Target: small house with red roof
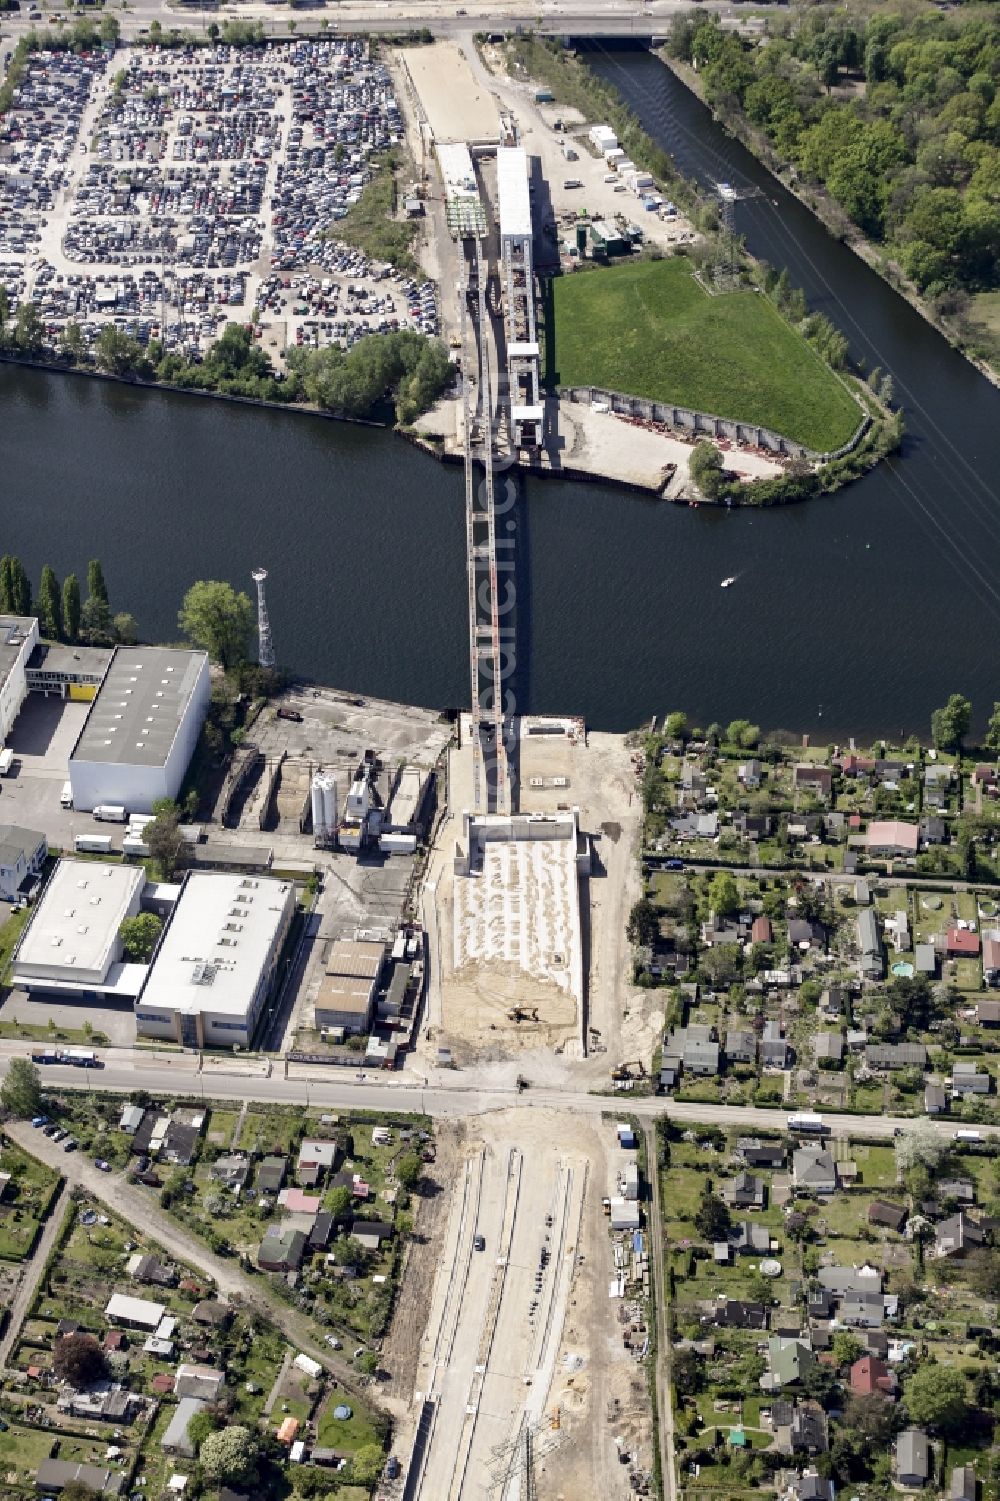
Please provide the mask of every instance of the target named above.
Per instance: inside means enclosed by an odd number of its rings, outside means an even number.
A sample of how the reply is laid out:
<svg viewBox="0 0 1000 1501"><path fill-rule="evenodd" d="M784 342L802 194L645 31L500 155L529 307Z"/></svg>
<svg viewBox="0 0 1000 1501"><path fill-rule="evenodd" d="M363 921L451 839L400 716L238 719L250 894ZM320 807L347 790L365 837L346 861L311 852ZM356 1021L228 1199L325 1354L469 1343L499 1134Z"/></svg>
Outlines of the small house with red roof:
<svg viewBox="0 0 1000 1501"><path fill-rule="evenodd" d="M871 1354L858 1359L850 1368L850 1386L853 1393L860 1396L880 1395L891 1399L895 1398L897 1387L896 1377L882 1360Z"/></svg>
<svg viewBox="0 0 1000 1501"><path fill-rule="evenodd" d="M963 957L968 958L978 958L980 951L980 939L978 934L966 928L951 927L947 930L946 939L946 953L949 958Z"/></svg>

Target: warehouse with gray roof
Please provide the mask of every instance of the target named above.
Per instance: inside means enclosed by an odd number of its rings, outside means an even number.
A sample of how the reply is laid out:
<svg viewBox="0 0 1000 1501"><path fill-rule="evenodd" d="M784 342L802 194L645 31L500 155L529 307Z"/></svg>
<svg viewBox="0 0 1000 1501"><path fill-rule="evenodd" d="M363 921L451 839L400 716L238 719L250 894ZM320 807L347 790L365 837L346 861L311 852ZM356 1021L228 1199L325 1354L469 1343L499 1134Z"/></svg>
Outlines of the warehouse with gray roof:
<svg viewBox="0 0 1000 1501"><path fill-rule="evenodd" d="M121 805L130 813L149 813L157 799L176 798L194 751L210 700L209 662L206 653L155 647L118 647L96 695L68 764L75 808L87 812L101 805Z"/></svg>

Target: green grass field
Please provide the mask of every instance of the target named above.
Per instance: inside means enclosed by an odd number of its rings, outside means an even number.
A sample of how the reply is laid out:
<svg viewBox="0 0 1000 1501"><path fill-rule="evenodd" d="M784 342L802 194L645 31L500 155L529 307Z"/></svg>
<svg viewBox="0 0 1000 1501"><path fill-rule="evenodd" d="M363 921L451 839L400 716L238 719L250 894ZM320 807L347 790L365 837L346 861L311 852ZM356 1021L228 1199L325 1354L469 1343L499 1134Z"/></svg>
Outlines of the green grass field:
<svg viewBox="0 0 1000 1501"><path fill-rule="evenodd" d="M720 416L758 423L819 452L835 449L848 439L860 421L860 409L837 379L764 297L749 290L709 297L693 277L688 259L646 261L558 277L554 283L556 380L563 386L592 384L625 393L679 404Z"/></svg>

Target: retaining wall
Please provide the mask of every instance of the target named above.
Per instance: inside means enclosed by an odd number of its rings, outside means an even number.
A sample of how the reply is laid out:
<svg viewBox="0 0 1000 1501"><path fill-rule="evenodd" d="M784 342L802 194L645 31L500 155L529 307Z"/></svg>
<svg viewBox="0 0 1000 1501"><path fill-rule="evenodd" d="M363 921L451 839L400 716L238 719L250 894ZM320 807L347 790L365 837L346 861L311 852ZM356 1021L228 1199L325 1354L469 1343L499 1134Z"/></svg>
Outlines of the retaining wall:
<svg viewBox="0 0 1000 1501"><path fill-rule="evenodd" d="M589 386L563 389L560 394L575 403L593 406L597 403L606 404L612 413L660 423L682 434L726 440L759 448L788 458L801 458L814 463L822 463L841 457L855 448L872 423L866 412L852 437L835 452L818 453L765 427L677 406L672 404Z"/></svg>

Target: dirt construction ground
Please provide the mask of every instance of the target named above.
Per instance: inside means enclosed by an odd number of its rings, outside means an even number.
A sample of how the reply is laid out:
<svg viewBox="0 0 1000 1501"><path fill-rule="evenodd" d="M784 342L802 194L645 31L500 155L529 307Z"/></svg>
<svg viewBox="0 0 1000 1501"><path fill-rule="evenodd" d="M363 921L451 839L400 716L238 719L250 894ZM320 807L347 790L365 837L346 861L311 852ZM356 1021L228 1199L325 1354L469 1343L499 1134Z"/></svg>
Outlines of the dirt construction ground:
<svg viewBox="0 0 1000 1501"><path fill-rule="evenodd" d="M532 1433L536 1494L542 1498L600 1496L607 1501L629 1494L616 1443L649 1443L648 1410L642 1373L623 1348L615 1303L606 1296L611 1257L601 1199L606 1190L608 1125L587 1126L562 1113L512 1109L439 1134L439 1160L431 1172L451 1187L422 1207L402 1299L384 1361L394 1376L389 1393L397 1417L399 1443L408 1448L423 1397L433 1398L433 1412L417 1495L427 1501L522 1500L528 1493L510 1456L521 1450L525 1429ZM414 1337L422 1327L412 1403ZM495 1483L509 1466L509 1479L499 1488Z"/></svg>
<svg viewBox="0 0 1000 1501"><path fill-rule="evenodd" d="M524 812L554 811L561 804L580 808L580 828L591 837L592 875L579 882L585 988L584 1015L569 1015L571 998L547 985L548 996L536 998L529 976L504 974L498 966L481 966L477 975L454 974L452 918L454 898L453 852L462 835L462 812L472 799L468 747L452 751L449 773L449 807L432 853L421 899L432 957L423 1052L431 1060L438 1046L449 1045L458 1064L558 1051L589 1077L606 1077L611 1061L649 1057L656 1042L661 1013L647 993L630 984L627 914L641 892L637 852L641 820L641 801L632 760L623 737L609 734L528 736L521 733L517 807ZM508 1022L507 1007L514 999L527 1007L539 1006L539 1021Z"/></svg>

